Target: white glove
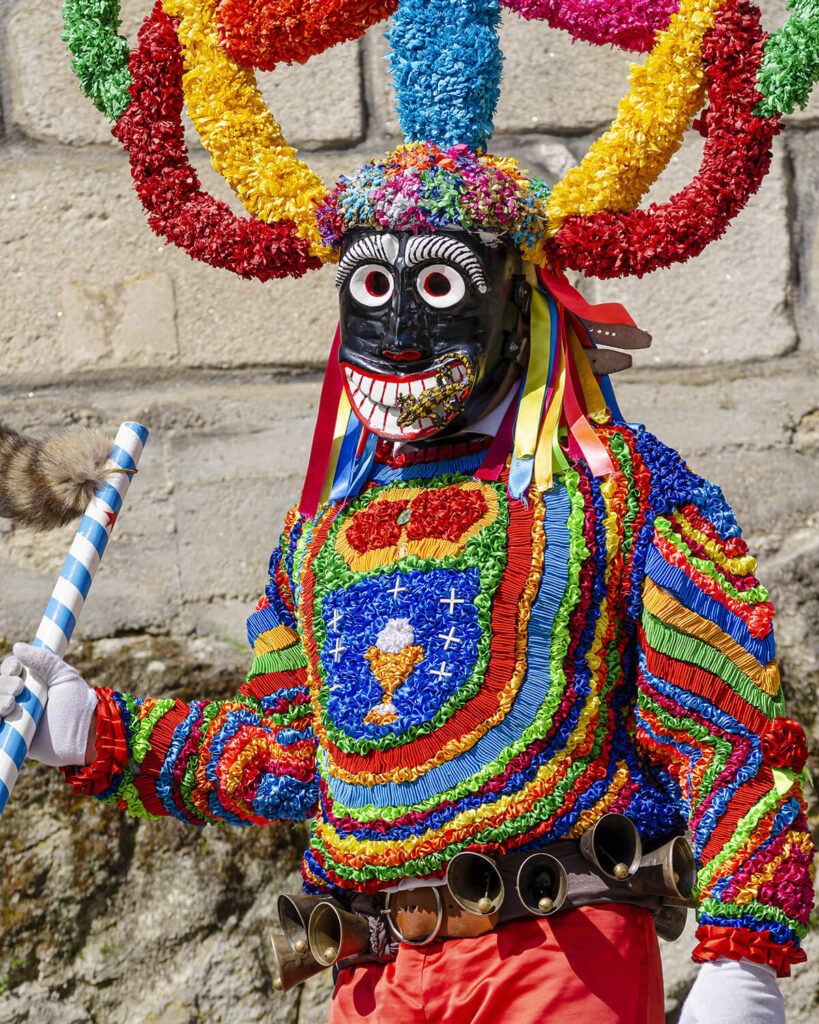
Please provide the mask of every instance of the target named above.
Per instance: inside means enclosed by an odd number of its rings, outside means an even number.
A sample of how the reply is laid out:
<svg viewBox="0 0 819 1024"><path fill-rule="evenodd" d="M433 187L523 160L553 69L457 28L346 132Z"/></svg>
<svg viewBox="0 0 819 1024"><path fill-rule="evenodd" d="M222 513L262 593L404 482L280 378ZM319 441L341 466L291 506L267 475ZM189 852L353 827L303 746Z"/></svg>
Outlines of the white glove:
<svg viewBox="0 0 819 1024"><path fill-rule="evenodd" d="M23 687L22 673L24 666L48 686L48 697L43 715L34 736L29 752L31 758L53 766L83 765L87 763L86 753L90 744L97 705L96 694L72 667L50 651L18 642L13 649L14 654L0 663L0 718L10 714Z"/></svg>
<svg viewBox="0 0 819 1024"><path fill-rule="evenodd" d="M745 960L736 961L721 957L715 961L702 963L698 975L682 1009L679 1024L786 1024L784 1001L777 983L775 969Z"/></svg>

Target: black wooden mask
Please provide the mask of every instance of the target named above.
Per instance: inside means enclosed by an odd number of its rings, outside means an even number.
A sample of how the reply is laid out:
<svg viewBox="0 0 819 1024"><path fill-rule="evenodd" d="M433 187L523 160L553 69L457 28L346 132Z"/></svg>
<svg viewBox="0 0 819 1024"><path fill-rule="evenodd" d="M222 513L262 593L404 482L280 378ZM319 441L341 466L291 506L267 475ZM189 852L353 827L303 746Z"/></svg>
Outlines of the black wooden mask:
<svg viewBox="0 0 819 1024"><path fill-rule="evenodd" d="M504 321L519 258L516 250L498 237L451 230L420 234L409 231L377 232L361 228L347 233L338 268L341 333L340 363L345 388L357 418L373 433L396 440L415 440L463 430L481 417L505 378L509 363L504 354Z"/></svg>

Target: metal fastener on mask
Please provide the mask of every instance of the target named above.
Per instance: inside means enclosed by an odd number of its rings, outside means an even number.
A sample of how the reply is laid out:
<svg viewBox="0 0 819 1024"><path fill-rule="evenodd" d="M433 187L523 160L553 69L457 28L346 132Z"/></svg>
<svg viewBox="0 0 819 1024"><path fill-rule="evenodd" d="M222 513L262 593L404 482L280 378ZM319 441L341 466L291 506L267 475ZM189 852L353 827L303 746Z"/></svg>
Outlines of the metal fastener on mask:
<svg viewBox="0 0 819 1024"><path fill-rule="evenodd" d="M411 395L397 397L397 402L399 409L398 424L402 427L408 427L423 418L429 418L434 426L442 428L462 411L475 381L475 371L474 362L464 353L458 356L466 374L457 381L453 380L444 366L436 375L436 385L417 396Z"/></svg>

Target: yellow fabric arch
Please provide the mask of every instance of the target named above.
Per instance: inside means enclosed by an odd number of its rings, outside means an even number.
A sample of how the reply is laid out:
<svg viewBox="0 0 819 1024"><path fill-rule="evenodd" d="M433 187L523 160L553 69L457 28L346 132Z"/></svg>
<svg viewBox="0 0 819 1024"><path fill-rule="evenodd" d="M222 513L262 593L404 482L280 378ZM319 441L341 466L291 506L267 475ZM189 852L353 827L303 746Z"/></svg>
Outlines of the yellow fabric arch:
<svg viewBox="0 0 819 1024"><path fill-rule="evenodd" d="M705 34L713 25L716 14L728 0L682 0L678 13L673 16L668 30L660 34L644 65L631 65L630 91L619 103L617 116L609 129L590 149L579 166L571 169L555 187L548 201L549 236L555 235L567 217L575 215L593 215L604 211L628 212L636 208L681 144L684 133L705 101L706 83L702 59L702 45Z"/></svg>
<svg viewBox="0 0 819 1024"><path fill-rule="evenodd" d="M326 197L328 191L321 178L296 156L297 151L286 143L279 126L258 90L253 70L233 62L220 45L215 16L217 0L163 0L164 11L179 22L178 35L184 58L183 92L188 112L215 169L228 183L251 215L264 222L291 220L296 224L299 235L310 240L310 253L324 260L334 259L329 249L322 245L316 224L315 204Z"/></svg>

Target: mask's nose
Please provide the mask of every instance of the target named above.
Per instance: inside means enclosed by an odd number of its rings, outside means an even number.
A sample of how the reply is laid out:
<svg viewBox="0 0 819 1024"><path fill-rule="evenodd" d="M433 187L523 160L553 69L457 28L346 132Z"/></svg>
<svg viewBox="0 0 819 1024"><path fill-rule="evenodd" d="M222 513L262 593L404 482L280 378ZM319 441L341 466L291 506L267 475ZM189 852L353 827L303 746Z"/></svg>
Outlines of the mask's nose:
<svg viewBox="0 0 819 1024"><path fill-rule="evenodd" d="M417 299L404 282L399 279L391 301L387 327L382 343L382 354L385 358L400 362L417 360L423 358L424 352L422 323Z"/></svg>

